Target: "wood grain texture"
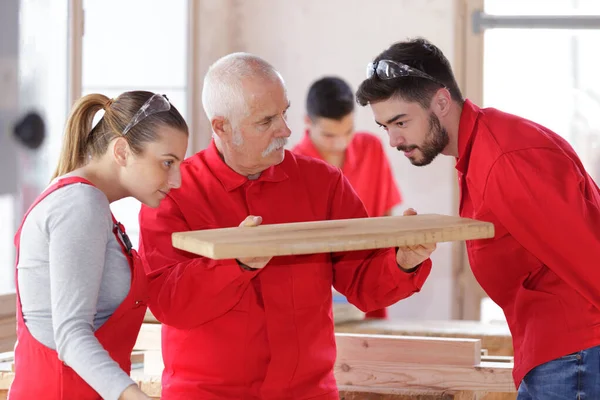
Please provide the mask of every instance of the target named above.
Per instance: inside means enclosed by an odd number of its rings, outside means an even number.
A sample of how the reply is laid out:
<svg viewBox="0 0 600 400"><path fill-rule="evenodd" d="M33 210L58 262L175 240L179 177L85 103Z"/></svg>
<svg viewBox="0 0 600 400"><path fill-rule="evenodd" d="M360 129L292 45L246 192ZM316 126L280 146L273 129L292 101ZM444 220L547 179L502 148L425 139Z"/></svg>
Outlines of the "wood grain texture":
<svg viewBox="0 0 600 400"><path fill-rule="evenodd" d="M369 362L414 363L444 365L469 366L478 365L481 361L481 342L477 339L439 338L378 335L348 334L335 333L338 357L336 363L350 364L357 362Z"/></svg>
<svg viewBox="0 0 600 400"><path fill-rule="evenodd" d="M345 387L357 386L363 388L401 388L417 390L444 391L470 391L493 392L515 392L512 376L512 364L483 362L476 366L458 366L436 365L421 363L396 363L376 361L357 361L351 364L336 361L335 368L335 374L338 385Z"/></svg>
<svg viewBox="0 0 600 400"><path fill-rule="evenodd" d="M490 356L513 356L512 337L507 323L485 323L477 321L453 320L422 320L416 321L406 320L363 320L361 321L354 321L336 325L335 330L340 333L378 334L389 335L439 337L470 338L480 339L482 348L486 350Z"/></svg>
<svg viewBox="0 0 600 400"><path fill-rule="evenodd" d="M16 294L14 293L8 294L0 295L0 317L9 316L16 316Z"/></svg>
<svg viewBox="0 0 600 400"><path fill-rule="evenodd" d="M480 395L474 392L457 392L447 391L443 392L435 391L426 391L405 389L401 389L382 391L378 391L370 389L362 389L353 388L350 390L340 390L340 400L481 400Z"/></svg>
<svg viewBox="0 0 600 400"><path fill-rule="evenodd" d="M371 249L444 242L491 238L494 234L493 224L459 217L433 214L424 214L413 216L400 216L276 224L253 227L238 227L174 233L172 237L172 244L176 248L213 259L225 259L308 254Z"/></svg>
<svg viewBox="0 0 600 400"><path fill-rule="evenodd" d="M14 349L14 345L16 341L16 295L13 293L10 294L0 295L0 352L12 351Z"/></svg>

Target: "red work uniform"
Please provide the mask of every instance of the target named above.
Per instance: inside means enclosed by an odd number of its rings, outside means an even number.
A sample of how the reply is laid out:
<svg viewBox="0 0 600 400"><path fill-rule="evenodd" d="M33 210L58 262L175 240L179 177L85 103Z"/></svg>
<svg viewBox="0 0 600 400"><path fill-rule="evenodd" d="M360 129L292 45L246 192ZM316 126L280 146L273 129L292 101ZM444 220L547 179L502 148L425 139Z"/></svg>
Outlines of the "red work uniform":
<svg viewBox="0 0 600 400"><path fill-rule="evenodd" d="M17 268L17 343L15 347L15 376L10 388L8 396L11 400L29 400L34 399L57 400L101 400L100 395L83 380L76 372L61 361L56 351L45 346L32 337L24 322L19 297L18 272ZM96 338L125 372L130 373L131 367L131 354L146 312L147 296L147 281L140 259L135 250L125 248L120 236L119 229L124 233L123 227L112 218L115 224L114 233L132 269L132 279L129 293L113 314L95 333ZM25 215L15 238L17 266L18 265L21 228L30 211L41 201L52 192L70 184L79 183L92 184L79 176L59 179L37 198Z"/></svg>
<svg viewBox="0 0 600 400"><path fill-rule="evenodd" d="M164 400L189 399L284 400L288 399L339 400L333 369L336 353L332 309L332 285L360 309L367 311L387 306L420 290L431 269L431 262L427 259L414 273L406 273L397 266L393 249L276 257L262 270L248 271L241 269L235 260L212 260L175 249L170 245L173 232L238 226L248 215L262 216L264 224L355 218L368 216L363 205L340 171L320 161L286 152L284 162L262 172L258 179L252 181L226 166L212 141L211 146L181 163L182 187L172 191L157 209L142 207L140 214L140 252L147 262L152 313L162 322L162 351L165 367L162 378L162 396Z"/></svg>
<svg viewBox="0 0 600 400"><path fill-rule="evenodd" d="M531 121L490 108L481 109L466 100L461 115L458 142L459 157L456 164L461 188L460 216L492 222L495 226L495 238L466 242L470 264L476 278L488 295L503 309L512 334L514 350L514 380L517 388L528 371L541 364L568 354L600 344L600 191L586 171L571 146L557 134Z"/></svg>
<svg viewBox="0 0 600 400"><path fill-rule="evenodd" d="M364 205L370 217L382 217L394 207L400 204L402 199L380 139L374 135L364 132L355 132L347 148L343 164L341 168L342 172L357 193ZM307 130L304 137L291 151L295 153L323 160L322 156L311 140ZM386 307L365 314L365 318L386 319L388 315Z"/></svg>

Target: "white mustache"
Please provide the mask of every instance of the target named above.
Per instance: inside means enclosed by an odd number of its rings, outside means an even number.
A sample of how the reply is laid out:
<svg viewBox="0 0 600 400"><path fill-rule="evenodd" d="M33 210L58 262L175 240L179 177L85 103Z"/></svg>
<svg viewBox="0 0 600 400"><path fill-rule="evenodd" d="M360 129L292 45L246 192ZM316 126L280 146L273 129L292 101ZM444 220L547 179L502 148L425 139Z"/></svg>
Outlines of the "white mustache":
<svg viewBox="0 0 600 400"><path fill-rule="evenodd" d="M288 137L284 137L282 138L275 138L263 152L262 155L264 157L268 156L271 153L282 148L286 145L288 141Z"/></svg>

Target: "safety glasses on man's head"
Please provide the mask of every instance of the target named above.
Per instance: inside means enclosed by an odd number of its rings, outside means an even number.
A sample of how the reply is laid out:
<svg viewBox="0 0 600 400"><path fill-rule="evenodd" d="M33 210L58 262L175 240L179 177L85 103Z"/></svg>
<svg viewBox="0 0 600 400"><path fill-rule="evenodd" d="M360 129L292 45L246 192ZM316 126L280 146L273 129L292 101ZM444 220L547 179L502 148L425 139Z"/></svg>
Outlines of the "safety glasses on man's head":
<svg viewBox="0 0 600 400"><path fill-rule="evenodd" d="M425 73L409 66L408 65L391 60L380 60L376 62L370 62L367 66L366 75L368 79L375 75L382 80L387 80L402 77L412 76L424 78L434 82L444 87L446 86L436 79Z"/></svg>

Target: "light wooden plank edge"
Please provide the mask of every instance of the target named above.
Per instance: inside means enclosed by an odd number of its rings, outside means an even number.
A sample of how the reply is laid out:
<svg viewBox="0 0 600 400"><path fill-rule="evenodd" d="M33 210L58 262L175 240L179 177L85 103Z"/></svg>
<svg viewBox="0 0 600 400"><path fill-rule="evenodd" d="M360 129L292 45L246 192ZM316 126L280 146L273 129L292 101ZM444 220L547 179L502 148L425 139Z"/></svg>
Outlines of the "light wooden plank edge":
<svg viewBox="0 0 600 400"><path fill-rule="evenodd" d="M482 352L480 339L470 338L447 338L423 336L412 336L347 333L335 333L337 352L337 360L344 363L353 362L358 360L363 361L383 362L420 363L459 366L471 366L478 365L481 361ZM427 349L427 353L422 353L422 349Z"/></svg>
<svg viewBox="0 0 600 400"><path fill-rule="evenodd" d="M428 243L438 243L456 241L484 239L493 237L495 233L494 225L488 222L466 219L462 221L473 221L456 227L446 228L438 232L432 232L430 227L417 230L415 236L415 231L401 233L395 236L383 239L377 239L381 242L374 247L371 238L357 238L333 240L330 244L321 244L319 248L315 250L315 244L290 243L285 245L264 243L259 246L249 243L242 243L218 244L208 242L189 235L190 232L177 232L172 234L172 244L175 248L217 260L248 257L297 255L343 251L351 251L378 248L387 248ZM268 224L263 227L257 227L251 229L269 229ZM312 221L301 224L321 223L325 221ZM237 228L219 228L218 231ZM422 216L434 216L437 214L423 214ZM432 239L426 237L433 235Z"/></svg>

